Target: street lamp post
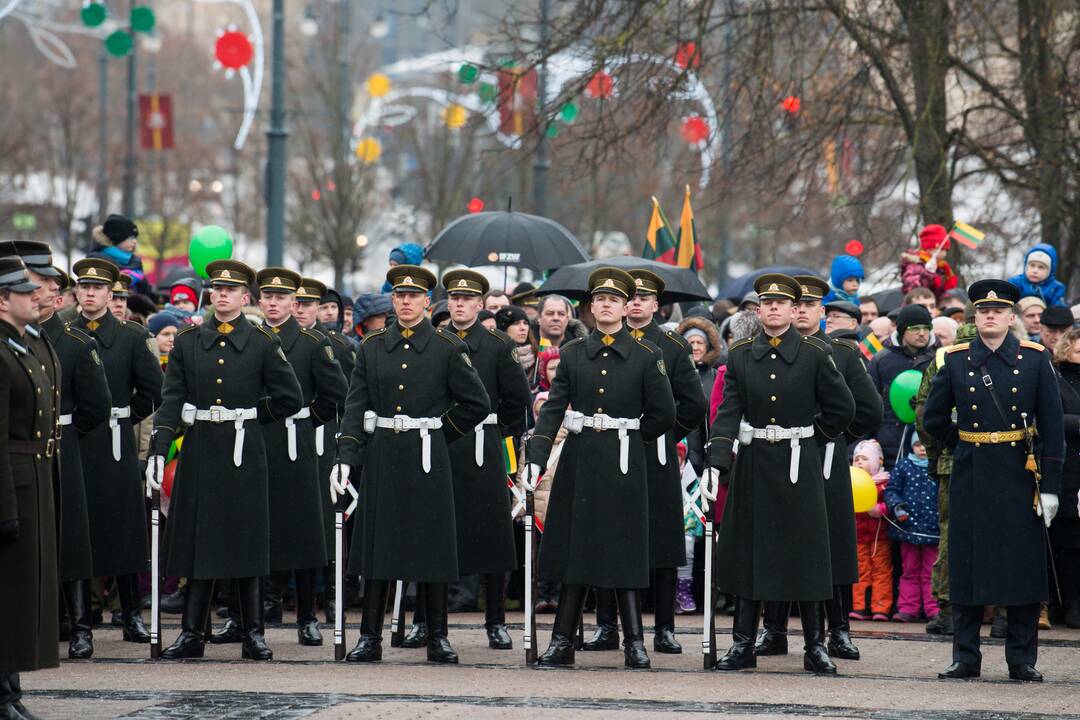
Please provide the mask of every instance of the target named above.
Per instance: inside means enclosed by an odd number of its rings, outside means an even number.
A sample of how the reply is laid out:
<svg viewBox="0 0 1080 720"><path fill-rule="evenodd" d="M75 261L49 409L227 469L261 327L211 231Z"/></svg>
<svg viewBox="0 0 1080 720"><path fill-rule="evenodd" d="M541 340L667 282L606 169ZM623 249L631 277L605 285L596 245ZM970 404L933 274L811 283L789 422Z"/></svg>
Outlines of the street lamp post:
<svg viewBox="0 0 1080 720"><path fill-rule="evenodd" d="M128 218L134 218L136 214L135 198L136 170L135 146L136 140L137 77L136 72L137 43L132 42L127 65L128 75L127 79L126 126L126 150L124 168L122 195L122 211ZM130 10L135 8L135 0L130 0Z"/></svg>
<svg viewBox="0 0 1080 720"><path fill-rule="evenodd" d="M285 0L273 0L272 19L272 49L270 126L267 132L269 150L267 173L267 217L266 226L267 248L267 266L279 266L283 264L284 223L285 219L285 183L287 132L285 125L285 99L284 24Z"/></svg>
<svg viewBox="0 0 1080 720"><path fill-rule="evenodd" d="M538 126L539 136L537 140L533 170L533 214L546 216L546 187L547 175L550 164L547 155L547 146L546 127ZM547 58L550 23L550 0L540 0L540 14L539 47L542 55L538 79L538 107L542 117L545 110L548 77L547 68Z"/></svg>
<svg viewBox="0 0 1080 720"><path fill-rule="evenodd" d="M103 43L99 51L99 116L98 139L99 152L97 176L98 221L103 223L108 211L108 185L107 166L108 154L107 150L108 138L108 53Z"/></svg>

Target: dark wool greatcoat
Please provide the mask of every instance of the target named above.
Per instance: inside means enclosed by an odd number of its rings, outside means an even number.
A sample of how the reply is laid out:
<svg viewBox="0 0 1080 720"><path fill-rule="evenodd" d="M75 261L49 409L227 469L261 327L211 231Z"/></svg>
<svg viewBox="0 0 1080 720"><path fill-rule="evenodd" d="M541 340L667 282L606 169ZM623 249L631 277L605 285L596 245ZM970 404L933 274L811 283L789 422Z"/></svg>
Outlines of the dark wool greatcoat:
<svg viewBox="0 0 1080 720"><path fill-rule="evenodd" d="M672 429L654 442L646 443L646 461L649 491L649 542L650 568L669 568L680 567L686 563L685 552L682 480L676 445L706 419L708 405L696 367L692 359L689 344L677 333L664 330L654 321L642 329L644 338L658 347L662 352L676 407L676 420ZM657 445L662 442L666 448L666 464L660 465Z"/></svg>
<svg viewBox="0 0 1080 720"><path fill-rule="evenodd" d="M820 445L838 438L850 425L855 413L855 402L833 360L830 347L817 337L803 337L790 326L774 348L764 332L733 345L729 352L723 400L712 425L709 464L728 476L730 487L720 529L717 568L719 589L747 599L785 601L820 601L833 597L833 578ZM732 448L743 418L756 429L774 425L784 428L814 426L817 435L802 440L796 483L790 481L791 442L755 439L747 446L740 446L732 467Z"/></svg>
<svg viewBox="0 0 1080 720"><path fill-rule="evenodd" d="M949 489L948 558L951 602L957 605L1021 605L1046 601L1048 594L1047 561L1043 519L1034 512L1035 478L1025 467L1027 456L1025 441L976 445L959 439L958 431L985 432L1023 429L1022 412L1037 429L1043 492L1056 494L1060 492L1065 447L1061 395L1049 352L1037 343L1018 340L1010 332L995 352L980 339L950 347L943 367L934 377L922 417L926 430L955 451ZM993 390L985 387L982 367L990 374ZM998 411L990 393L995 393L1002 410Z"/></svg>
<svg viewBox="0 0 1080 720"><path fill-rule="evenodd" d="M113 407L130 407L132 416L119 420L121 460L113 460L112 436L108 420L99 424L80 438L80 443L90 525L94 576L126 575L145 571L147 567L148 539L143 478L140 468L134 425L153 414L161 402L162 373L155 342L144 326L116 319L109 311L97 321L97 328L90 331L86 317L80 313L71 325L95 338L108 383Z"/></svg>
<svg viewBox="0 0 1080 720"><path fill-rule="evenodd" d="M516 359L514 343L503 332L488 329L476 321L469 329L454 332L468 347L472 362L486 390L492 410L498 417L498 425L482 425L483 445L483 466L476 464L476 428L450 446L450 458L453 471L459 565L461 575L509 571L518 568L506 470L501 447L504 437L512 437L516 448L525 429L527 409L531 398L526 374Z"/></svg>
<svg viewBox="0 0 1080 720"><path fill-rule="evenodd" d="M0 673L25 671L58 666L58 583L56 518L54 479L54 457L45 451L54 431L58 389L51 384L50 376L60 377L60 370L52 356L44 364L23 344L23 336L10 324L0 321L0 522L18 520L19 530L18 540L0 542Z"/></svg>
<svg viewBox="0 0 1080 720"><path fill-rule="evenodd" d="M60 360L61 372L60 415L72 415L72 423L61 428L59 460L60 534L60 580L64 582L88 578L93 575L90 528L79 438L109 418L111 395L96 343L90 336L65 323L55 314L41 326Z"/></svg>
<svg viewBox="0 0 1080 720"><path fill-rule="evenodd" d="M527 448L527 461L545 469L553 440L568 408L590 415L602 413L614 418L640 418L641 430L630 430L628 472L624 475L619 467L620 442L617 430L598 431L588 428L566 437L550 496L538 568L541 579L606 588L643 588L649 585L649 493L645 444L662 436L675 423L676 409L661 349L646 340L637 340L622 328L606 346L599 331L562 346L560 366Z"/></svg>
<svg viewBox="0 0 1080 720"><path fill-rule="evenodd" d="M231 322L232 330L223 334L215 317L179 332L168 360L162 406L156 415L150 454L165 456L173 439L182 429L181 411L185 402L204 410L216 405L231 409L257 408L259 418L244 423L245 434L240 468L233 463L235 423L198 421L186 429L173 486L164 547L167 574L197 579L242 578L267 575L270 571L269 486L264 427L297 412L302 406L301 389L276 336L240 316Z"/></svg>
<svg viewBox="0 0 1080 720"><path fill-rule="evenodd" d="M398 324L365 335L358 352L340 430L339 450L340 462L353 468L352 483L357 485L360 496L354 524L348 572L372 579L426 582L452 582L459 579L453 480L448 445L467 435L489 412L489 402L482 381L472 366L467 346L451 332L434 328L426 318L407 331ZM426 473L422 468L420 431L379 428L372 434L364 433L364 413L371 410L381 417L442 418L442 429L431 431L431 470Z"/></svg>
<svg viewBox="0 0 1080 720"><path fill-rule="evenodd" d="M323 504L328 504L327 483L320 475L315 445L315 426L336 416L338 406L346 396L346 382L328 339L318 331L302 328L291 316L277 328L265 328L276 334L301 388L304 406L311 409L311 417L295 420L297 459L293 462L289 456L286 424L283 419L264 427L269 476L270 500L270 571L282 571L325 567L328 562Z"/></svg>

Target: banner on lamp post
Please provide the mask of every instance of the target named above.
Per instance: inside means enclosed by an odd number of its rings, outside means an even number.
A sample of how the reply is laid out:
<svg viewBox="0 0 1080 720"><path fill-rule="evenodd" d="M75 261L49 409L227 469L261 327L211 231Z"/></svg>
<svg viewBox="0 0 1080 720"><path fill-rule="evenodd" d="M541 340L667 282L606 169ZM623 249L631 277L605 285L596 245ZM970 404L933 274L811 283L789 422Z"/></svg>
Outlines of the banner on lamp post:
<svg viewBox="0 0 1080 720"><path fill-rule="evenodd" d="M173 117L171 101L171 95L153 94L143 94L139 96L140 149L153 151L170 150L174 147Z"/></svg>

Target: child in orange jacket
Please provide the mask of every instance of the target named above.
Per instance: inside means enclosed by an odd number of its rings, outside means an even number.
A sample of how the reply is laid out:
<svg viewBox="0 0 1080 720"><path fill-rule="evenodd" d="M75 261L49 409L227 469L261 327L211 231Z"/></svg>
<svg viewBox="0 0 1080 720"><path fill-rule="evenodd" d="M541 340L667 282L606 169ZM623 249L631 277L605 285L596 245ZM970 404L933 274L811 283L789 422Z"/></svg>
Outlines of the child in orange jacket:
<svg viewBox="0 0 1080 720"><path fill-rule="evenodd" d="M880 444L875 440L864 440L857 444L854 451L853 464L871 475L877 488L877 504L867 512L857 513L856 524L859 573L859 582L853 586L853 609L849 615L854 620L865 620L888 621L893 602L893 574L891 552L891 544L884 519L887 509L884 499L884 491L889 479L889 473L883 470L883 454ZM867 590L870 590L870 600L867 604Z"/></svg>

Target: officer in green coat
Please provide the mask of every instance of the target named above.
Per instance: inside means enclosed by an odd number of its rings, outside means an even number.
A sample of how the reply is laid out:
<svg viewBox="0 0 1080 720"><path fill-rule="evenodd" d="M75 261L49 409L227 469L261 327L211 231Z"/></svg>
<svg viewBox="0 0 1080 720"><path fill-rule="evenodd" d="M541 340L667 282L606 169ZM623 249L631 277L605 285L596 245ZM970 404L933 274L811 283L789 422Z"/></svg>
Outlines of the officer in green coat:
<svg viewBox="0 0 1080 720"><path fill-rule="evenodd" d="M765 274L754 283L761 302L762 332L730 347L723 401L714 419L702 492L707 499L714 500L718 481L726 480L730 487L720 529L717 573L719 589L737 595L732 647L717 664L716 670L737 670L756 666L754 643L762 601L799 602L805 642L804 667L813 673L836 674L825 645L821 603L834 597L828 517L821 446L837 441L855 417L855 402L834 362L830 345L816 337L803 335L792 325L793 307L803 293L799 282L783 274ZM738 454L732 455L737 440Z"/></svg>

